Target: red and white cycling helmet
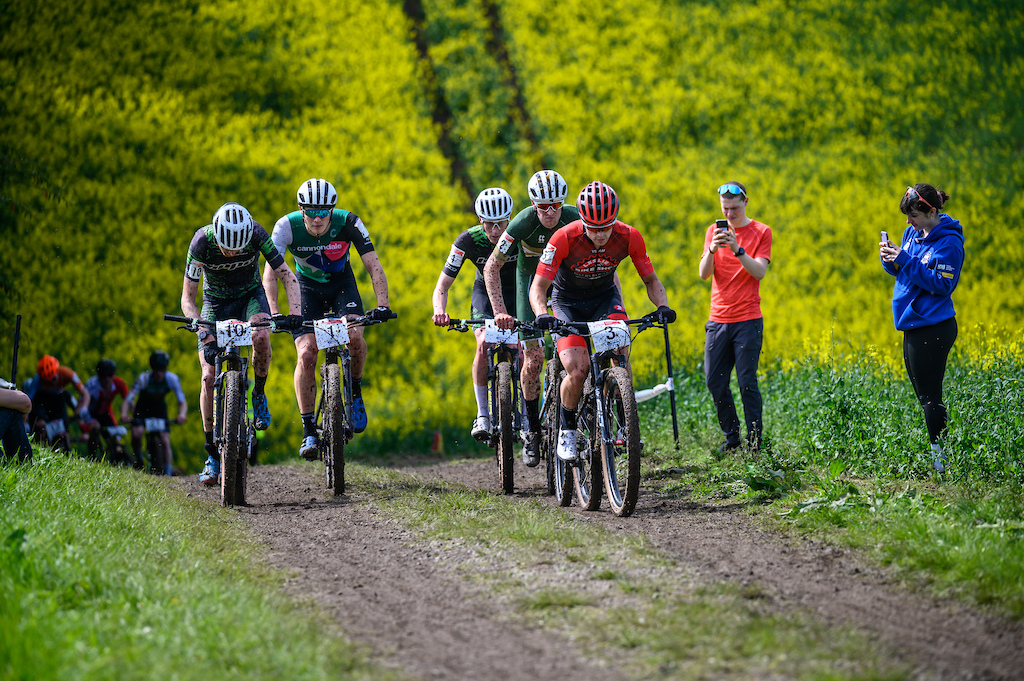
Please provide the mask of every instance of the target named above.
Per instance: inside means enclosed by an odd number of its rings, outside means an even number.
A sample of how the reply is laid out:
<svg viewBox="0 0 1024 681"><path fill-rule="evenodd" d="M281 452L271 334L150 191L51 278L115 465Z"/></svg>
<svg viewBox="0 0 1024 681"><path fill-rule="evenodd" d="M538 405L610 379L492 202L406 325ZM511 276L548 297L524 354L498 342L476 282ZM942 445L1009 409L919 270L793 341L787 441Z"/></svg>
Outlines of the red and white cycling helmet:
<svg viewBox="0 0 1024 681"><path fill-rule="evenodd" d="M612 224L616 221L619 205L619 200L616 193L610 186L599 181L593 181L581 190L577 199L577 206L581 219L589 226L602 228Z"/></svg>
<svg viewBox="0 0 1024 681"><path fill-rule="evenodd" d="M253 231L253 221L250 212L238 203L231 202L225 204L218 209L213 218L213 224L216 242L225 250L235 251L240 250L249 244Z"/></svg>

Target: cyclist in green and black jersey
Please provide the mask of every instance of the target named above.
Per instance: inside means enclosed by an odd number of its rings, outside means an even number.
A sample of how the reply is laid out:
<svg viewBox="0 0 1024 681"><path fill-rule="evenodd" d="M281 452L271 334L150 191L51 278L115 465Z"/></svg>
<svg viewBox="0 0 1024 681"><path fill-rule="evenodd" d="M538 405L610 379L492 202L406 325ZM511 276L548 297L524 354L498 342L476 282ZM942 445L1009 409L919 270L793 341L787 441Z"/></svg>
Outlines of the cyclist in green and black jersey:
<svg viewBox="0 0 1024 681"><path fill-rule="evenodd" d="M254 322L269 319L270 309L259 274L258 262L260 253L288 289L294 315L298 314L298 283L268 234L252 217L248 210L238 203L230 202L218 209L211 224L197 230L191 241L187 257L181 304L182 313L188 317L219 321L238 319ZM218 484L220 462L213 441L213 389L217 348L215 335L206 329L197 327L202 378L200 404L209 457L199 480L206 485ZM253 394L254 427L264 431L272 423L265 388L271 358L270 332L267 327L253 329L253 362L255 378ZM203 281L203 301L201 313L196 303L200 277Z"/></svg>
<svg viewBox="0 0 1024 681"><path fill-rule="evenodd" d="M350 261L350 246L354 246L370 277L378 306L369 312L370 317L383 321L391 317L387 278L365 225L355 213L336 208L337 193L333 185L325 179L312 178L299 185L296 196L299 209L280 218L273 229L272 238L280 252L291 251L296 264L299 296L295 297L288 291L288 302L293 306L301 299L302 320L322 319L328 311L348 317L362 316L364 310ZM318 350L312 330L298 327L293 333L297 350L297 361L294 377L296 398L303 424L303 439L299 452L303 458L316 459L318 455L318 440L315 423L316 369ZM361 390L361 384L367 349L362 327L349 327L352 388L352 424L355 432L363 432L367 425L367 416ZM263 281L272 313L278 314L278 289L270 262L264 268Z"/></svg>
<svg viewBox="0 0 1024 681"><path fill-rule="evenodd" d="M506 190L496 187L486 189L479 194L474 207L481 224L463 232L456 238L433 292L433 322L438 326L447 326L450 318L446 311L449 290L464 263L468 260L477 268L473 289L471 319L490 319L494 316L482 276L483 268L503 231L507 228L513 207L513 200ZM484 327L475 328L476 348L473 364L473 382L478 412L471 430L472 437L485 441L491 433L491 427L487 393L488 366L487 347L484 341ZM498 286L503 309L516 299L515 271L509 267L500 277ZM514 260L518 257L513 250L510 260Z"/></svg>
<svg viewBox="0 0 1024 681"><path fill-rule="evenodd" d="M565 206L564 201L568 193L568 187L561 175L554 170L541 170L534 174L528 183L531 205L518 213L511 221L494 248L484 268L484 278L497 325L502 328L512 329L515 321L498 294L498 284L512 268L503 266L511 260L516 260L516 295L515 318L530 322L535 318L529 302L529 290L540 256L554 232L579 218L578 210L574 205ZM540 429L539 416L540 376L543 367L544 353L538 333L523 333L524 360L520 376L528 424L523 433L523 459L527 466L536 466L539 461Z"/></svg>

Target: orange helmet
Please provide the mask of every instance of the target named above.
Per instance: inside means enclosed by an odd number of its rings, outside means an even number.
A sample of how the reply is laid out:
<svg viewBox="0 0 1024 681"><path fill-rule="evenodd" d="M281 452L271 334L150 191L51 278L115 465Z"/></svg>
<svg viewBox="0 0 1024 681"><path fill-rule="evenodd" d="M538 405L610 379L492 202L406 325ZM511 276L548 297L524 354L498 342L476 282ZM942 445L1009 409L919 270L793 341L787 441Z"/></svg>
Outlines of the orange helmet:
<svg viewBox="0 0 1024 681"><path fill-rule="evenodd" d="M53 355L44 355L39 361L37 368L37 372L43 381L48 382L56 380L58 374L59 362Z"/></svg>

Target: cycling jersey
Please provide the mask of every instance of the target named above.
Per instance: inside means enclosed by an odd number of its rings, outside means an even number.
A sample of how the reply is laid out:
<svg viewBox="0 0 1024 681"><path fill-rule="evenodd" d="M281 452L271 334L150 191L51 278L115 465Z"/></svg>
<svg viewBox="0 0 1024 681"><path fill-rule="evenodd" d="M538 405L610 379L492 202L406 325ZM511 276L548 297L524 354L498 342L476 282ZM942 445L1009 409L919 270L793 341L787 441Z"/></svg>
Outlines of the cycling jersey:
<svg viewBox="0 0 1024 681"><path fill-rule="evenodd" d="M483 277L483 268L495 245L490 242L481 224L461 233L454 242L442 270L444 274L456 279L462 266L467 260L473 264L477 270L474 280L472 305L474 318L483 317L493 317L493 311L487 297L486 286ZM516 272L514 268L508 267L501 270L500 278L503 298L507 307L514 305L516 290ZM516 260L518 254L513 253L509 260Z"/></svg>
<svg viewBox="0 0 1024 681"><path fill-rule="evenodd" d="M516 259L514 249L518 248L517 269L531 276L535 273L540 256L555 231L579 219L578 208L564 203L558 223L551 230L541 224L536 208L532 205L522 210L513 218L493 249L493 256L500 262Z"/></svg>
<svg viewBox="0 0 1024 681"><path fill-rule="evenodd" d="M349 263L349 245L353 245L361 256L374 250L368 231L360 218L352 212L340 209L333 209L330 224L326 232L320 236L313 236L306 230L301 211L295 211L279 219L273 228L272 241L282 255L287 251L291 252L295 260L297 273L301 276L323 283L342 273Z"/></svg>
<svg viewBox="0 0 1024 681"><path fill-rule="evenodd" d="M537 274L553 281L552 299L575 300L588 299L615 289L614 276L617 267L627 256L631 259L639 276L643 278L654 272L643 238L637 230L630 225L617 221L613 224L612 233L607 243L599 248L588 238L581 221L576 221L556 232L552 237L541 255Z"/></svg>
<svg viewBox="0 0 1024 681"><path fill-rule="evenodd" d="M186 399L178 377L172 372L164 372L163 379L153 380L153 372L147 370L139 376L125 399L135 404L134 418L167 418L167 408L165 398L168 393L173 391L179 403L184 403Z"/></svg>
<svg viewBox="0 0 1024 681"><path fill-rule="evenodd" d="M252 237L249 243L236 254L228 257L223 254L216 241L213 226L208 225L196 231L190 243L186 260L185 275L189 280L198 282L202 277L204 298L226 299L239 298L263 285L258 267L259 256L261 252L272 269L280 267L284 259L263 227L254 222Z"/></svg>
<svg viewBox="0 0 1024 681"><path fill-rule="evenodd" d="M117 425L117 420L112 408L114 398L119 395L123 398L127 396L128 392L127 384L118 376L112 376L112 386L109 391L104 390L99 376L91 376L84 385L90 396L89 411L91 416L105 426L112 426Z"/></svg>

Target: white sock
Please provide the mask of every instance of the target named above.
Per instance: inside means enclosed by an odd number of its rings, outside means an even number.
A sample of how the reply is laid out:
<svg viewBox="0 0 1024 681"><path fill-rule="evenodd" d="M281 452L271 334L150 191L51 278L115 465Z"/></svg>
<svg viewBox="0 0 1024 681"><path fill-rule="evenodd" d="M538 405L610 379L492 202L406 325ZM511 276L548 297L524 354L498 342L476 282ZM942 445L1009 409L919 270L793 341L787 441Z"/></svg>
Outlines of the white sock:
<svg viewBox="0 0 1024 681"><path fill-rule="evenodd" d="M479 386L474 384L475 393L478 411L478 416L489 416L488 399L488 385Z"/></svg>

